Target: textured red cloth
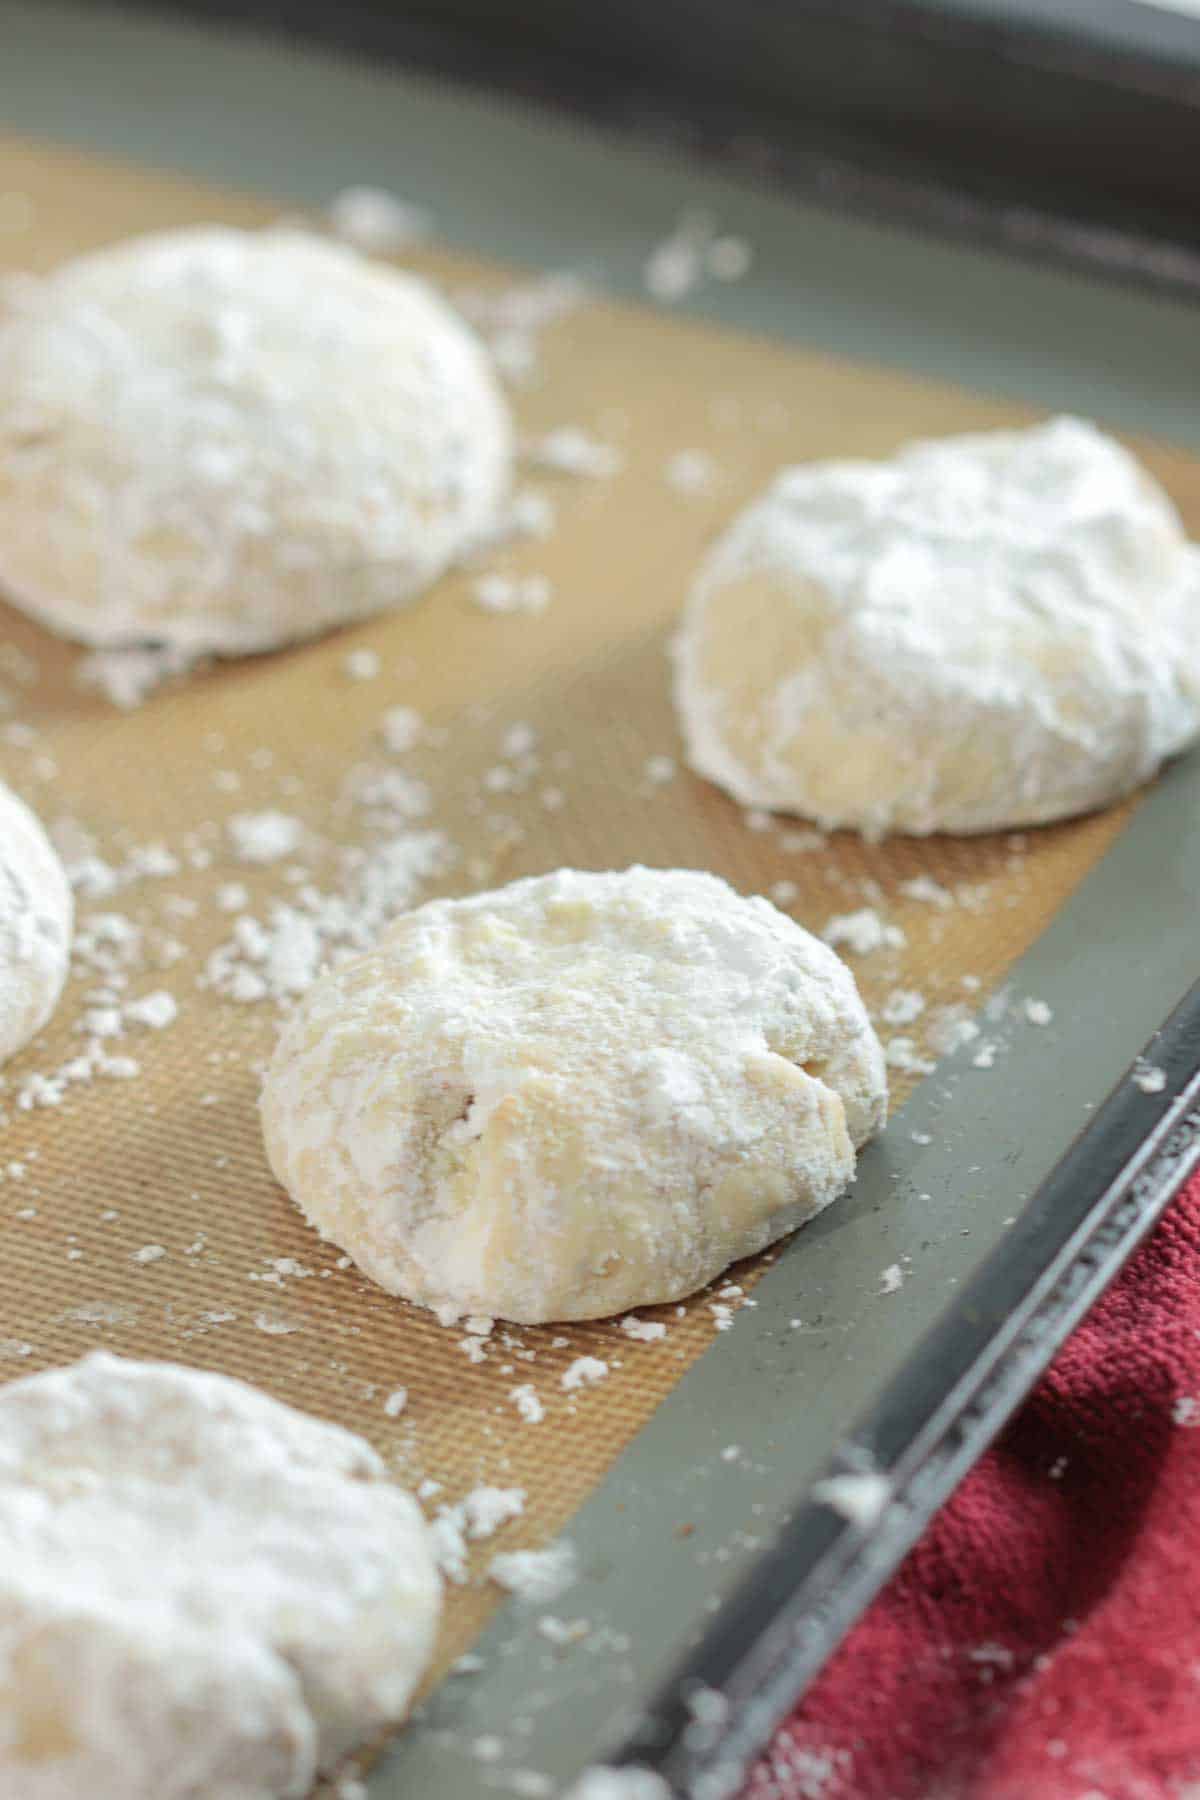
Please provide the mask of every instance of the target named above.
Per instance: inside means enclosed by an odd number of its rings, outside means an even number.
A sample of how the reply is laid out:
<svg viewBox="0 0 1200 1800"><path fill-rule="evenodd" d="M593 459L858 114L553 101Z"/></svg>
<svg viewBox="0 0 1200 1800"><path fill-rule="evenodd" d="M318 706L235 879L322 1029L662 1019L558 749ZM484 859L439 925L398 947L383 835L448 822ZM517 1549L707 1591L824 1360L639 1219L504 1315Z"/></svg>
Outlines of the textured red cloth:
<svg viewBox="0 0 1200 1800"><path fill-rule="evenodd" d="M951 1499L784 1728L752 1776L744 1800L1185 1800L1200 1800L1200 1722L1200 1270L1200 1177L1178 1194L1150 1239L1067 1344L1020 1413Z"/></svg>

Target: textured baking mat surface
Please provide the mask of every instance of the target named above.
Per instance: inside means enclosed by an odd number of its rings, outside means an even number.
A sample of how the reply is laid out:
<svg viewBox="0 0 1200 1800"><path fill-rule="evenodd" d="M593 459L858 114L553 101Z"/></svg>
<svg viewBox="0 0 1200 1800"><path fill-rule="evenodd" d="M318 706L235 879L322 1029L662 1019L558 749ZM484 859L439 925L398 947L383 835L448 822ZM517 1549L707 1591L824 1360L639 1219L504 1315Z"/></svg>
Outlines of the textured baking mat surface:
<svg viewBox="0 0 1200 1800"><path fill-rule="evenodd" d="M275 1001L231 998L229 985L259 967L239 921L368 880L384 844L401 840L390 902L474 889L557 866L700 865L777 902L811 929L869 905L904 941L849 960L876 1015L897 988L924 996L922 1017L882 1033L912 1038L911 1057L930 1054L924 1029L945 1007L980 1003L1118 833L1129 809L1025 835L867 845L845 835L822 841L799 821L754 819L683 769L667 690L665 642L696 560L719 527L782 463L814 456L885 453L907 437L1021 420L1015 407L593 297L538 332L534 368L512 395L524 436L578 426L617 452L615 473L585 476L530 469L524 479L553 503L553 531L494 552L488 569L547 580L550 602L540 614L491 614L477 602L478 568L446 579L417 607L287 653L208 667L124 713L80 680L82 656L7 608L0 610L0 776L31 801L80 864L80 961L53 1026L2 1074L0 1126L0 1379L67 1361L96 1346L221 1370L364 1433L405 1483L440 1482L433 1508L483 1483L526 1490L525 1512L477 1549L469 1584L451 1587L436 1672L464 1651L500 1595L482 1576L492 1553L551 1541L684 1370L735 1317L740 1295L711 1291L682 1308L646 1309L667 1335L642 1344L611 1323L469 1336L374 1289L307 1229L265 1167L255 1106L260 1073L280 1021ZM213 219L254 225L277 216L261 202L26 142L0 139L0 267L36 269L128 233ZM106 1046L117 1068L65 1086L53 1080L83 1049L114 984L121 1002L166 990L179 1008L166 1028L134 1027ZM513 291L534 278L419 246L406 260L456 294L505 296L504 318L529 318ZM227 822L267 808L301 822L299 847L266 866L238 860ZM1180 454L1147 448L1147 460L1200 531L1200 469ZM395 706L417 708L425 725L413 749L388 751L379 722ZM584 1354L610 1365L597 1386L564 1390L562 1375ZM546 1416L528 1423L511 1394L529 1385ZM711 479L695 483L679 452L703 452ZM396 870L434 855L436 872L397 883ZM384 1403L402 1385L409 1404L393 1418ZM893 1072L897 1102L913 1077Z"/></svg>

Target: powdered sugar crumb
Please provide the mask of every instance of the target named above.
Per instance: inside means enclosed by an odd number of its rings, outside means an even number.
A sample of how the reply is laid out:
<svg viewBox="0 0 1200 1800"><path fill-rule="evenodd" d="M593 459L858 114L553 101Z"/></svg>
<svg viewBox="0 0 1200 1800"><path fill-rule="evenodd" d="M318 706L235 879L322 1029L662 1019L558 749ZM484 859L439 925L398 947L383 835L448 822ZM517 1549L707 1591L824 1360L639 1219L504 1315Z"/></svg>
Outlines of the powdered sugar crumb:
<svg viewBox="0 0 1200 1800"><path fill-rule="evenodd" d="M91 651L77 662L74 679L81 688L99 692L118 710L129 711L137 709L161 686L171 679L189 673L199 660L194 654L169 645L156 645Z"/></svg>
<svg viewBox="0 0 1200 1800"><path fill-rule="evenodd" d="M491 572L476 577L471 585L471 596L476 605L486 612L506 614L535 614L546 610L552 595L551 585L545 576L535 574L520 576Z"/></svg>
<svg viewBox="0 0 1200 1800"><path fill-rule="evenodd" d="M595 1385L609 1374L609 1363L600 1359L586 1355L575 1359L560 1378L560 1385L566 1391L575 1391L587 1386Z"/></svg>
<svg viewBox="0 0 1200 1800"><path fill-rule="evenodd" d="M689 497L703 495L711 491L716 479L716 467L713 459L706 451L685 449L677 452L668 458L664 471L665 478L669 486L679 493Z"/></svg>
<svg viewBox="0 0 1200 1800"><path fill-rule="evenodd" d="M844 946L856 955L867 955L884 948L902 948L906 942L905 934L900 927L885 922L873 908L862 908L857 911L832 917L828 920L821 934L825 942L834 947Z"/></svg>
<svg viewBox="0 0 1200 1800"><path fill-rule="evenodd" d="M301 821L290 815L271 809L255 813L248 812L235 815L228 821L227 830L235 856L242 861L254 864L267 864L294 853L300 844L302 833Z"/></svg>
<svg viewBox="0 0 1200 1800"><path fill-rule="evenodd" d="M458 1502L440 1506L430 1526L438 1565L451 1581L461 1584L467 1580L467 1551L469 1542L486 1539L523 1512L526 1498L525 1490L518 1488L505 1489L481 1484Z"/></svg>
<svg viewBox="0 0 1200 1800"><path fill-rule="evenodd" d="M361 184L349 186L339 191L328 204L329 227L338 238L366 254L388 255L430 236L433 216L426 210L380 187Z"/></svg>
<svg viewBox="0 0 1200 1800"><path fill-rule="evenodd" d="M545 1416L545 1408L543 1403L532 1384L521 1384L509 1390L509 1397L523 1421L530 1424L541 1423Z"/></svg>
<svg viewBox="0 0 1200 1800"><path fill-rule="evenodd" d="M347 678L356 681L369 681L377 678L382 671L382 659L375 650L363 647L350 651L343 658L342 666Z"/></svg>
<svg viewBox="0 0 1200 1800"><path fill-rule="evenodd" d="M635 1315L628 1315L620 1320L620 1328L625 1335L638 1342L646 1343L660 1341L665 1338L667 1329L664 1323L656 1321L646 1321Z"/></svg>
<svg viewBox="0 0 1200 1800"><path fill-rule="evenodd" d="M1131 1078L1134 1084L1144 1093L1151 1095L1162 1092L1168 1083L1165 1069L1139 1058L1136 1064Z"/></svg>
<svg viewBox="0 0 1200 1800"><path fill-rule="evenodd" d="M885 1046L885 1059L889 1067L899 1072L920 1076L930 1073L935 1066L934 1062L920 1053L914 1039L909 1036L899 1035L890 1039Z"/></svg>
<svg viewBox="0 0 1200 1800"><path fill-rule="evenodd" d="M889 994L880 1012L880 1017L885 1024L898 1027L912 1024L924 1012L926 1004L924 996L917 990L897 988Z"/></svg>
<svg viewBox="0 0 1200 1800"><path fill-rule="evenodd" d="M812 1498L836 1511L852 1523L866 1529L875 1524L885 1510L891 1497L892 1487L887 1477L875 1471L838 1473L815 1483L812 1489Z"/></svg>
<svg viewBox="0 0 1200 1800"><path fill-rule="evenodd" d="M944 886L928 875L920 875L903 881L898 885L901 895L918 902L930 905L941 910L950 910L955 904L954 895Z"/></svg>
<svg viewBox="0 0 1200 1800"><path fill-rule="evenodd" d="M407 705L396 705L383 712L379 722L379 730L387 749L394 754L402 754L414 748L421 738L423 723L421 715L415 708Z"/></svg>
<svg viewBox="0 0 1200 1800"><path fill-rule="evenodd" d="M539 1605L553 1601L577 1580L577 1559L573 1546L565 1540L541 1550L520 1550L498 1553L489 1563L488 1578L526 1602Z"/></svg>
<svg viewBox="0 0 1200 1800"><path fill-rule="evenodd" d="M537 467L572 476L594 478L610 478L620 470L622 458L613 446L604 443L579 426L567 425L554 429L522 447L525 460Z"/></svg>
<svg viewBox="0 0 1200 1800"><path fill-rule="evenodd" d="M926 1029L927 1042L937 1055L949 1055L980 1037L980 1028L971 1016L968 1008L962 1003L954 1003L938 1008L931 1016Z"/></svg>

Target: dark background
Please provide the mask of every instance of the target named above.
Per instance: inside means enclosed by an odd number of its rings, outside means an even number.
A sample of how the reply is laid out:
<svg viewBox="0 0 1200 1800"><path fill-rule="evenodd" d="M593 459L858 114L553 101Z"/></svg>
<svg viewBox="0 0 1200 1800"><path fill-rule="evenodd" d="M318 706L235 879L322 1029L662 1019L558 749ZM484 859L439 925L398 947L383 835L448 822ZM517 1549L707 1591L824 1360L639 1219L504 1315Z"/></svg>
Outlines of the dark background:
<svg viewBox="0 0 1200 1800"><path fill-rule="evenodd" d="M604 126L738 162L751 173L836 205L896 217L1053 259L1089 263L1114 275L1200 294L1200 20L1127 0L711 0L141 0L141 10L177 11L235 28L290 36L570 110Z"/></svg>

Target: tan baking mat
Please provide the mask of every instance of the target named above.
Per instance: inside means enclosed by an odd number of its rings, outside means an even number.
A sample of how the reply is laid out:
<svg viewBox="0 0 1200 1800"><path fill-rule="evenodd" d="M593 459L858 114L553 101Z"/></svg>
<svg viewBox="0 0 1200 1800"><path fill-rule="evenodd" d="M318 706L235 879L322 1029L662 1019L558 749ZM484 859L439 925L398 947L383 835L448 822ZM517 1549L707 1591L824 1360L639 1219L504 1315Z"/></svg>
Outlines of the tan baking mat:
<svg viewBox="0 0 1200 1800"><path fill-rule="evenodd" d="M51 1030L6 1072L0 1169L0 1377L63 1362L96 1345L220 1369L366 1433L405 1480L437 1479L449 1500L480 1481L528 1489L525 1514L480 1551L543 1544L559 1530L686 1367L714 1339L713 1295L662 1312L666 1341L642 1346L610 1324L493 1336L473 1363L454 1332L368 1286L310 1234L266 1172L256 1118L257 1071L278 1026L271 1004L239 1004L197 984L210 953L232 933L217 890L242 881L253 915L294 892L301 866L318 886L333 880L340 846L379 841L379 815L353 799L369 771L406 770L430 784L432 811L413 828L443 830L458 858L436 889L455 892L555 866L696 865L716 870L744 891L771 892L809 927L869 903L906 933L907 945L854 960L872 1006L897 987L920 990L930 1011L992 989L1119 830L1127 810L1020 837L865 845L845 836L816 849L795 820L762 827L702 781L648 760L679 755L665 679L664 642L696 558L719 525L787 459L885 451L910 435L998 424L1023 416L1012 406L622 305L587 303L544 332L536 376L515 395L524 431L580 425L621 453L613 477L530 476L558 509L552 537L501 553L493 566L547 577L553 598L540 616L492 616L474 603L470 574L443 581L422 606L291 653L203 671L127 715L77 685L78 655L8 610L0 612L0 772L51 821L76 820L124 885L79 903L96 959L127 954L94 928L96 914L119 914L146 928L125 997L167 988L179 1002L175 1025L131 1034L112 1048L141 1064L138 1076L72 1088L61 1107L18 1110L30 1074L55 1071L77 1051L87 995L104 984L94 969L78 975ZM1 139L0 263L34 267L130 232L212 218L253 223L273 209L177 180ZM230 814L267 806L301 818L316 836L303 852L260 871L233 861L223 829ZM510 290L514 274L425 249L410 260L452 288ZM452 1590L439 1668L467 1645L497 1595L481 1586ZM377 733L381 712L403 702L421 710L433 738L404 756L387 756ZM1200 531L1200 470L1180 455L1154 450L1147 458ZM679 451L704 451L716 470L711 492L683 493L667 471ZM579 1395L562 1391L561 1373L584 1352L610 1362L610 1377ZM509 1396L530 1382L546 1406L544 1422L524 1423ZM182 862L179 872L128 877L156 844ZM950 906L899 892L910 878L927 875L955 896ZM375 651L379 673L355 680L346 665L351 650ZM408 1410L391 1420L383 1401L400 1384L410 1389Z"/></svg>

